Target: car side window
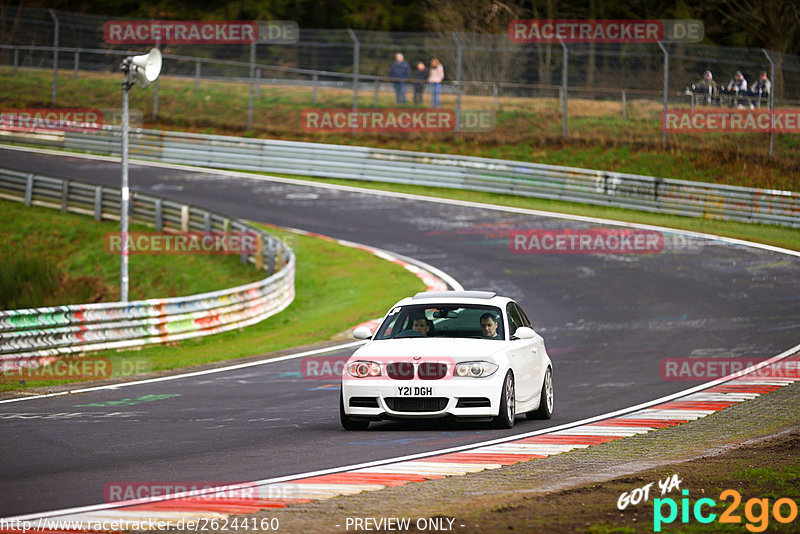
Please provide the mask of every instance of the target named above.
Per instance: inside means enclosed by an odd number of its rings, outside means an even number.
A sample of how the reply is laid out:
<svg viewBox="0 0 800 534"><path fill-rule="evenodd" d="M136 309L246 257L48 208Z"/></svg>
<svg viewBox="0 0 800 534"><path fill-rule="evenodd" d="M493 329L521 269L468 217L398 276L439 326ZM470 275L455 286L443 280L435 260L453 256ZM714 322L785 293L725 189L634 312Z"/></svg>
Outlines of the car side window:
<svg viewBox="0 0 800 534"><path fill-rule="evenodd" d="M519 305L515 303L514 306L518 312L520 317L522 321L522 325L528 327L532 328L531 322L528 318L525 313Z"/></svg>
<svg viewBox="0 0 800 534"><path fill-rule="evenodd" d="M514 304L511 302L507 304L507 312L509 324L509 333L513 336L517 329L523 324Z"/></svg>

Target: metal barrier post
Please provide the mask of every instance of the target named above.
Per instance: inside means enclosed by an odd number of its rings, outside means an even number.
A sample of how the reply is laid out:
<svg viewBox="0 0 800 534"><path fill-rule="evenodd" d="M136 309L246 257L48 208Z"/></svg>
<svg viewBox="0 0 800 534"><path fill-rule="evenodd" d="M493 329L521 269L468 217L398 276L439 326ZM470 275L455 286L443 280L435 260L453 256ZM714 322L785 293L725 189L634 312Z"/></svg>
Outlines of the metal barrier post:
<svg viewBox="0 0 800 534"><path fill-rule="evenodd" d="M496 112L499 108L499 91L498 84L494 82L493 87L494 105L494 109Z"/></svg>
<svg viewBox="0 0 800 534"><path fill-rule="evenodd" d="M54 23L53 44L53 73L52 92L51 103L55 105L57 97L57 78L58 66L59 44L59 35L60 23L53 8L48 10Z"/></svg>
<svg viewBox="0 0 800 534"><path fill-rule="evenodd" d="M77 79L79 75L80 50L81 49L77 49L74 54L74 68L73 79Z"/></svg>
<svg viewBox="0 0 800 534"><path fill-rule="evenodd" d="M159 103L159 81L157 78L154 83L153 109L152 114L152 120L155 121L157 120Z"/></svg>
<svg viewBox="0 0 800 534"><path fill-rule="evenodd" d="M102 186L98 186L95 188L94 201L94 219L98 221L102 221Z"/></svg>
<svg viewBox="0 0 800 534"><path fill-rule="evenodd" d="M201 73L201 63L198 59L196 62L195 60L195 80L194 91L198 91L199 89L199 81Z"/></svg>
<svg viewBox="0 0 800 534"><path fill-rule="evenodd" d="M774 153L775 120L774 113L774 95L776 86L775 81L775 65L766 49L762 48L762 51L768 60L771 66L770 80L772 84L769 97L770 121L771 126L770 131L770 136L769 157L772 158Z"/></svg>
<svg viewBox="0 0 800 534"><path fill-rule="evenodd" d="M18 48L14 47L13 62L13 76L16 77L17 75L19 60L19 52Z"/></svg>
<svg viewBox="0 0 800 534"><path fill-rule="evenodd" d="M658 44L664 54L664 73L663 96L663 114L661 122L662 122L662 143L665 148L667 143L666 115L668 111L668 93L669 71L669 54L667 50L660 41Z"/></svg>

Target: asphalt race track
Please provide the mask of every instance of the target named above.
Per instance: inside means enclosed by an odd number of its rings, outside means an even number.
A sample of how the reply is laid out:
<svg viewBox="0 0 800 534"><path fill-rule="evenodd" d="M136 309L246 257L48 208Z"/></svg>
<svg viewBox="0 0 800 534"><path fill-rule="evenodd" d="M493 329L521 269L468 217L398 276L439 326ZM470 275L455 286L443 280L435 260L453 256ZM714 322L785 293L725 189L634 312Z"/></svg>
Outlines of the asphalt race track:
<svg viewBox="0 0 800 534"><path fill-rule="evenodd" d="M326 188L171 169L132 165L129 178L133 189L245 218L351 240L417 258L446 271L468 289L489 289L517 298L544 339L555 368L555 417L547 423L520 419L511 431L492 430L485 425L385 423L373 424L368 432L345 432L339 426L337 383L302 379L298 359L208 375L74 395L0 404L0 517L104 502L104 486L119 481L213 481L218 483L266 479L477 442L570 422L651 400L700 383L663 379L660 366L664 358L705 357L768 358L798 343L800 316L800 258L706 239L681 239L655 254L520 254L510 251L508 233L513 230L599 227L599 224ZM0 149L0 166L119 187L119 163Z"/></svg>

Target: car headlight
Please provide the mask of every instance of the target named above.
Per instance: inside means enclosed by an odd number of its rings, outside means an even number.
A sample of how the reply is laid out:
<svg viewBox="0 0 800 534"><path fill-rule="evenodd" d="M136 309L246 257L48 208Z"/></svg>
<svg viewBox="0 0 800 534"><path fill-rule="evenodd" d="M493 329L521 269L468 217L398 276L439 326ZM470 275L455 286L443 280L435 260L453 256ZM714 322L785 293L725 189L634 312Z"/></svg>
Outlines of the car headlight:
<svg viewBox="0 0 800 534"><path fill-rule="evenodd" d="M380 364L370 361L355 361L347 365L347 370L350 375L354 377L360 378L381 376Z"/></svg>
<svg viewBox="0 0 800 534"><path fill-rule="evenodd" d="M462 377L471 377L476 378L490 376L500 367L494 363L483 361L474 361L472 362L464 362L455 365L455 376Z"/></svg>

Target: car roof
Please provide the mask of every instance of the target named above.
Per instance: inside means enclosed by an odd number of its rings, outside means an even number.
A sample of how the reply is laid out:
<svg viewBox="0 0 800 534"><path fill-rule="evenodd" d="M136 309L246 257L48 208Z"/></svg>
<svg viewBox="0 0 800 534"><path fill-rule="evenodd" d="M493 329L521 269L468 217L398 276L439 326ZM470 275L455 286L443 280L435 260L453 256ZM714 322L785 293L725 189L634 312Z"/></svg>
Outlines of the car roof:
<svg viewBox="0 0 800 534"><path fill-rule="evenodd" d="M477 304L490 305L502 307L508 302L512 300L508 297L500 296L494 292L486 291L428 291L415 294L413 297L408 297L401 300L395 305L433 304Z"/></svg>

